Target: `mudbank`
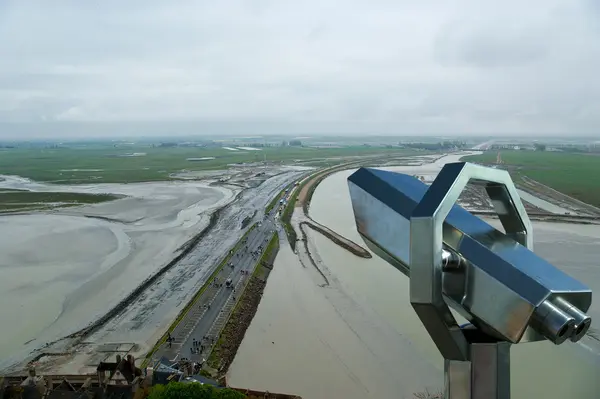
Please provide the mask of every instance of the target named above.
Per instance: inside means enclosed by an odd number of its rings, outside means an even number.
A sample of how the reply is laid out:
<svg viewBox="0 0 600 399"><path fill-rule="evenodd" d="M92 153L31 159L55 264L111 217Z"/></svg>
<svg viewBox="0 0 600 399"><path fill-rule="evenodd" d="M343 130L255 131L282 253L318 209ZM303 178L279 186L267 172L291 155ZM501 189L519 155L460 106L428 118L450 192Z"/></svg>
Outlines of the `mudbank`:
<svg viewBox="0 0 600 399"><path fill-rule="evenodd" d="M302 239L301 239L304 243L304 247L306 254L308 257L310 262L315 268L322 277L324 279L325 283L321 285L322 287L327 286L330 284L328 279L321 269L318 266L308 246L308 238L303 226L307 222L302 222L298 225L302 235ZM302 261L299 262L303 263Z"/></svg>
<svg viewBox="0 0 600 399"><path fill-rule="evenodd" d="M359 245L348 239L342 236L323 226L319 226L319 225L312 221L304 221L300 223L300 226L305 225L318 232L322 234L338 245L344 248L355 255L364 258L370 259L372 256L370 252Z"/></svg>

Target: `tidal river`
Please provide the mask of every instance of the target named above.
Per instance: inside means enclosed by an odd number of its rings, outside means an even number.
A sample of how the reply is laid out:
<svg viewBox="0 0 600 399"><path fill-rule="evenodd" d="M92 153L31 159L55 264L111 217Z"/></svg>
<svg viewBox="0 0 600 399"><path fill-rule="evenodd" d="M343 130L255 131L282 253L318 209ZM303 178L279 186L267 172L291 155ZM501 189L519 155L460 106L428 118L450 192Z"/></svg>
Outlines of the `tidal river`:
<svg viewBox="0 0 600 399"><path fill-rule="evenodd" d="M310 232L310 245L330 282L329 287L320 287L323 281L311 268L302 266L289 248L283 247L270 278L257 314L246 335L229 373L229 384L297 394L307 399L340 397L349 398L410 398L413 392L425 390L435 391L443 386L443 362L408 301L408 278L377 257L366 259L358 258L317 233ZM533 343L514 346L512 350L512 390L514 398L598 398L600 366L592 339L584 339L581 345L569 343L558 346L548 343ZM600 292L600 269L596 267L600 254L600 226L535 223L534 234L536 252L575 277L585 282L596 292ZM356 242L364 245L355 228L346 180L353 171L344 171L331 176L321 183L314 194L310 210L311 217ZM409 173L436 174L443 163L455 160L450 158L432 164L391 169ZM600 319L599 308L594 305L590 312L597 324Z"/></svg>

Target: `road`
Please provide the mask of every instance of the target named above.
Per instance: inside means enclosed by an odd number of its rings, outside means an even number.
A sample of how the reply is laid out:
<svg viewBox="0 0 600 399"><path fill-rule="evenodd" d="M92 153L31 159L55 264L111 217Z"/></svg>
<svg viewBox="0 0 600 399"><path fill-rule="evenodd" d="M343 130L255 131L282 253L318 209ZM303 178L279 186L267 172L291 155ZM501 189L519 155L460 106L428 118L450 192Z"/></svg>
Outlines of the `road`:
<svg viewBox="0 0 600 399"><path fill-rule="evenodd" d="M473 147L473 150L478 150L485 151L489 149L495 142L495 140L489 140L489 141L479 144Z"/></svg>
<svg viewBox="0 0 600 399"><path fill-rule="evenodd" d="M171 335L173 339L172 344L165 343L157 353L156 358L164 356L171 360L186 358L201 363L208 358L221 330L225 326L230 314L262 254L266 248L276 228L276 222L271 214L246 236L242 245L234 251L228 263L215 278L193 307L175 329ZM227 288L225 282L230 279L232 288ZM199 344L193 345L196 340Z"/></svg>
<svg viewBox="0 0 600 399"><path fill-rule="evenodd" d="M168 273L129 305L125 311L115 317L86 339L86 341L95 343L132 342L148 342L158 326L164 325L166 319L173 318L173 310L182 308L192 295L202 287L212 273L227 249L233 247L243 234L240 224L243 219L257 210L253 221L262 220L265 206L281 189L303 173L294 171L272 177L257 187L244 190L236 201L224 209L218 222L189 255L176 264Z"/></svg>

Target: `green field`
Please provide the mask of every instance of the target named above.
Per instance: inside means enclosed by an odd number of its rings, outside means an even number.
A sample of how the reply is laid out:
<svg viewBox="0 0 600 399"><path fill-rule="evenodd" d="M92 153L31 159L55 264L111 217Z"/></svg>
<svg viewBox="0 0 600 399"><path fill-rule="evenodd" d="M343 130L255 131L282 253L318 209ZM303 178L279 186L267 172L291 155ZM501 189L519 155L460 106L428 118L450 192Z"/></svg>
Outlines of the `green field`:
<svg viewBox="0 0 600 399"><path fill-rule="evenodd" d="M107 194L89 194L77 193L55 192L33 192L20 190L0 189L0 213L21 211L42 210L63 207L73 206L103 202L113 200L120 197Z"/></svg>
<svg viewBox="0 0 600 399"><path fill-rule="evenodd" d="M40 181L56 183L75 184L95 182L105 182L120 183L165 180L169 179L170 174L185 170L191 171L224 169L230 164L268 161L292 164L302 160L302 165L309 165L313 162L322 163L323 158L347 157L380 154L400 155L412 152L396 148L372 147L318 148L302 147L265 147L260 150L250 151L232 151L221 148L185 147L156 147L151 144L143 144L128 146L115 146L108 143L68 148L22 148L0 149L0 174L17 175ZM187 158L215 158L188 162ZM135 153L144 155L130 156Z"/></svg>
<svg viewBox="0 0 600 399"><path fill-rule="evenodd" d="M535 151L501 151L502 160L514 179L518 181L520 177L526 176L550 187L594 206L600 206L600 179L598 175L600 171L600 156L568 153ZM481 155L469 156L461 160L482 163L496 164L497 152L487 152Z"/></svg>

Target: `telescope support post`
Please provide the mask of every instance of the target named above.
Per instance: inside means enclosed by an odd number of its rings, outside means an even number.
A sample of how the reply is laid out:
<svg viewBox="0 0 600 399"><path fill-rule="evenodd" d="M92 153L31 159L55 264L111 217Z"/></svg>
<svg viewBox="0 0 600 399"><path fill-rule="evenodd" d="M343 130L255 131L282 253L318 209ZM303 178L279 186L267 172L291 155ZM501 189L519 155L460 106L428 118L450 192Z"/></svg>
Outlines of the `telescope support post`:
<svg viewBox="0 0 600 399"><path fill-rule="evenodd" d="M443 258L443 224L468 182L473 179L486 182L488 193L493 201L497 213L506 232L528 247L532 247L531 225L515 187L507 171L486 168L471 164L446 164L412 212L410 219L410 293L411 303L445 360L445 393L447 399L510 399L510 343L493 339L472 325L459 327L443 297Z"/></svg>
<svg viewBox="0 0 600 399"><path fill-rule="evenodd" d="M445 391L446 399L510 399L510 342L477 342L469 344L470 356L470 361L449 360L445 358Z"/></svg>

